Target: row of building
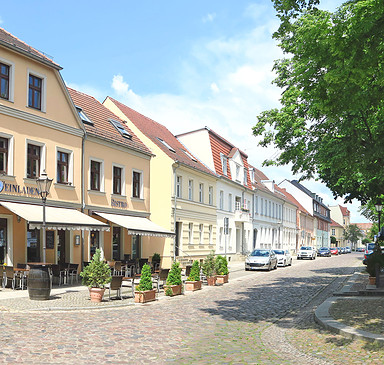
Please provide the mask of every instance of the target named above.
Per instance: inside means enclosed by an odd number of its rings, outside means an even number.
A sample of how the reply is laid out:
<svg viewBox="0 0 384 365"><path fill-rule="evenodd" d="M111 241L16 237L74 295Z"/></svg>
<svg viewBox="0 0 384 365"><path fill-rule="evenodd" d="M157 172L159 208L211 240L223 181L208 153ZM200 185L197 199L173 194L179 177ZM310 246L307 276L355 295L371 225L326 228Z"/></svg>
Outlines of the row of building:
<svg viewBox="0 0 384 365"><path fill-rule="evenodd" d="M311 192L298 182L285 180L278 185L249 163L247 155L236 146L208 127L175 136L166 127L135 111L109 96L101 103L93 97L67 87L60 74L62 68L45 55L0 28L0 262L9 265L41 261L44 256L49 263L88 262L99 247L106 260L150 258L155 252L161 254L163 267L168 267L174 259L184 262L204 258L211 250L235 260L257 247L294 250L303 245L330 246L331 212L341 210L342 216L349 219L349 213L342 207L327 207L319 196ZM43 207L36 180L44 171L53 181L46 207L46 247L42 246Z"/></svg>

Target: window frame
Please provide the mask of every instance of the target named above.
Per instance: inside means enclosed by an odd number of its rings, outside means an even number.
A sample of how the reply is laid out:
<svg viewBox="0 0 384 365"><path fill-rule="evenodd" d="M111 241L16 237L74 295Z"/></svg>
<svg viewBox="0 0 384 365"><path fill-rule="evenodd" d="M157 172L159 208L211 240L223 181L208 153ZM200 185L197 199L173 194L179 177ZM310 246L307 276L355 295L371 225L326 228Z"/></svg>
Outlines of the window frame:
<svg viewBox="0 0 384 365"><path fill-rule="evenodd" d="M143 171L135 169L133 169L132 172L132 189L131 194L132 192L132 198L139 199L143 199ZM137 196L135 196L134 191L135 193L135 188L137 185L139 190ZM139 176L139 180L135 179L134 176ZM135 184L138 183L138 185Z"/></svg>
<svg viewBox="0 0 384 365"><path fill-rule="evenodd" d="M0 135L0 140L4 140L5 144L5 147L0 147L0 154L4 155L3 161L4 165L4 169L2 171L0 168L0 173L7 175L8 174L8 170L9 152L9 139L7 138L5 138Z"/></svg>
<svg viewBox="0 0 384 365"><path fill-rule="evenodd" d="M27 72L27 107L37 111L46 112L46 99L47 89L46 91L47 81L46 83L47 78L46 75L40 73L30 69L28 69ZM40 108L37 108L33 106L29 105L29 98L30 84L29 82L30 76L37 78L41 80L40 97Z"/></svg>
<svg viewBox="0 0 384 365"><path fill-rule="evenodd" d="M204 224L200 223L199 226L199 244L202 245L203 245L204 241Z"/></svg>
<svg viewBox="0 0 384 365"><path fill-rule="evenodd" d="M204 185L203 183L199 183L199 201L200 203L204 203Z"/></svg>
<svg viewBox="0 0 384 365"><path fill-rule="evenodd" d="M189 179L188 184L188 200L193 201L193 197L194 183L193 179Z"/></svg>
<svg viewBox="0 0 384 365"><path fill-rule="evenodd" d="M224 191L222 190L220 190L219 195L219 209L222 210L224 209Z"/></svg>
<svg viewBox="0 0 384 365"><path fill-rule="evenodd" d="M213 186L209 186L208 195L209 201L209 205L211 205L212 207L213 203Z"/></svg>
<svg viewBox="0 0 384 365"><path fill-rule="evenodd" d="M188 225L188 244L191 245L193 244L193 226L194 224L190 222Z"/></svg>
<svg viewBox="0 0 384 365"><path fill-rule="evenodd" d="M119 166L113 164L112 167L112 194L119 195L123 195L123 168ZM117 171L121 171L120 172L119 174L114 173ZM118 190L117 188L118 186Z"/></svg>
<svg viewBox="0 0 384 365"><path fill-rule="evenodd" d="M178 198L182 198L182 177L181 175L177 175L176 178L176 197Z"/></svg>
<svg viewBox="0 0 384 365"><path fill-rule="evenodd" d="M11 61L0 57L0 63L1 63L9 67L8 84L8 98L3 98L0 96L1 99L4 100L11 102L14 102L14 84L15 76L14 78L15 70L15 66L14 62Z"/></svg>
<svg viewBox="0 0 384 365"><path fill-rule="evenodd" d="M102 163L99 161L95 159L91 159L90 162L90 190L93 191L97 191L101 192L102 191L101 187ZM98 174L98 179L97 177L98 183L98 187L94 185L94 174ZM93 164L97 164L99 166L98 170L94 169Z"/></svg>
<svg viewBox="0 0 384 365"><path fill-rule="evenodd" d="M10 73L11 69L10 65L7 64L0 61L0 98L4 100L9 100L10 88ZM1 91L2 89L2 81L5 80L6 80L6 90L4 95L3 97ZM1 69L3 66L7 68L7 74L3 74L1 71Z"/></svg>
<svg viewBox="0 0 384 365"><path fill-rule="evenodd" d="M56 182L60 184L68 184L70 183L69 178L69 171L70 155L66 152L57 149L56 153L57 171L56 178ZM66 177L66 181L62 180L62 167L64 167ZM65 155L66 157L66 161L62 161L62 156Z"/></svg>
<svg viewBox="0 0 384 365"><path fill-rule="evenodd" d="M35 179L40 176L41 172L45 170L46 168L46 162L45 158L46 154L46 145L43 143L36 141L27 139L26 142L26 154L25 177L28 179ZM31 145L36 146L40 148L39 165L38 164L39 168L38 176L28 176L28 159L29 161L28 146Z"/></svg>
<svg viewBox="0 0 384 365"><path fill-rule="evenodd" d="M228 176L228 159L225 155L221 153L220 156L221 154L221 159L222 169L223 175Z"/></svg>

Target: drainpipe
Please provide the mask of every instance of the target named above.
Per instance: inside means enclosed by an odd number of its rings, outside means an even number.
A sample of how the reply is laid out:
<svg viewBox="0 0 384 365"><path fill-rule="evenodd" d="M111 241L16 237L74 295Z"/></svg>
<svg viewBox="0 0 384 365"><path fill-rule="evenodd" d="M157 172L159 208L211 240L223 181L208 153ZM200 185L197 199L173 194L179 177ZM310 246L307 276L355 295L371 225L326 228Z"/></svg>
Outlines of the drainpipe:
<svg viewBox="0 0 384 365"><path fill-rule="evenodd" d="M84 179L85 153L85 139L86 137L85 130L82 139L81 161L81 212L84 213L85 203L85 183ZM84 254L84 230L81 230L81 267L83 270Z"/></svg>
<svg viewBox="0 0 384 365"><path fill-rule="evenodd" d="M176 248L177 244L176 240L177 238L176 225L177 214L176 212L177 198L177 193L176 195L177 189L177 178L176 171L179 166L179 163L176 161L177 162L177 166L173 167L174 179L174 229L175 235L174 240L173 259L174 263L176 260Z"/></svg>

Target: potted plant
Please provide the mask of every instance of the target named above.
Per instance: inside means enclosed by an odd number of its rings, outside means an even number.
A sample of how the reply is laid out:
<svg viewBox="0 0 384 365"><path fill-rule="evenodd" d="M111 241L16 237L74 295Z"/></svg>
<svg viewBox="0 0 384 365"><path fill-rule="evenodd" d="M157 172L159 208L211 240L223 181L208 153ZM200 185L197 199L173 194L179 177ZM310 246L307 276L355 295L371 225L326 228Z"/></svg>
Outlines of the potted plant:
<svg viewBox="0 0 384 365"><path fill-rule="evenodd" d="M384 259L383 255L381 251L381 247L377 245L376 244L374 250L367 258L367 262L366 271L368 272L369 276L369 282L372 286L376 284L376 277L377 269L380 271L384 266Z"/></svg>
<svg viewBox="0 0 384 365"><path fill-rule="evenodd" d="M202 282L200 279L200 268L199 261L195 260L192 265L189 276L188 277L186 281L186 289L187 291L191 291L200 290L202 286Z"/></svg>
<svg viewBox="0 0 384 365"><path fill-rule="evenodd" d="M100 302L102 301L105 289L105 285L109 283L112 279L111 274L111 270L108 264L103 262L101 258L101 253L100 249L96 249L96 251L92 258L91 262L86 266L80 274L82 278L82 284L89 287L90 297L92 302Z"/></svg>
<svg viewBox="0 0 384 365"><path fill-rule="evenodd" d="M159 253L154 253L151 260L152 266L154 270L158 269L160 266L161 257Z"/></svg>
<svg viewBox="0 0 384 365"><path fill-rule="evenodd" d="M182 285L181 270L180 265L178 262L174 262L168 274L167 281L166 279L166 284L164 287L166 296L170 296L178 295L182 294Z"/></svg>
<svg viewBox="0 0 384 365"><path fill-rule="evenodd" d="M208 286L213 286L216 284L215 267L215 259L213 251L212 251L205 259L202 265L202 269L203 273L206 277L207 281Z"/></svg>
<svg viewBox="0 0 384 365"><path fill-rule="evenodd" d="M135 303L145 303L150 301L154 301L156 298L156 289L153 289L152 280L151 270L150 265L146 264L144 264L144 265L141 272L140 282L135 291Z"/></svg>
<svg viewBox="0 0 384 365"><path fill-rule="evenodd" d="M219 284L229 283L228 282L229 273L228 268L228 263L226 257L219 255L218 255L215 260L215 270L217 275L216 276L216 282Z"/></svg>

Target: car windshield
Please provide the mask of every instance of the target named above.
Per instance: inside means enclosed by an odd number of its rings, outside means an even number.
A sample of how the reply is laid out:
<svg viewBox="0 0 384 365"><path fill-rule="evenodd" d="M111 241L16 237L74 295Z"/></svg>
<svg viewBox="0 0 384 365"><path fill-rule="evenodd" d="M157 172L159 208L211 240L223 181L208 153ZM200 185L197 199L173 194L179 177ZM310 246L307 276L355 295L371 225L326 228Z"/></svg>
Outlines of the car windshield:
<svg viewBox="0 0 384 365"><path fill-rule="evenodd" d="M312 250L312 247L301 247L300 250Z"/></svg>
<svg viewBox="0 0 384 365"><path fill-rule="evenodd" d="M325 247L323 247L318 250L320 251L326 251L329 249Z"/></svg>
<svg viewBox="0 0 384 365"><path fill-rule="evenodd" d="M269 251L267 250L255 250L249 255L252 256L260 256L265 257L269 256Z"/></svg>
<svg viewBox="0 0 384 365"><path fill-rule="evenodd" d="M272 250L276 253L274 254L284 255L284 251L282 250Z"/></svg>

